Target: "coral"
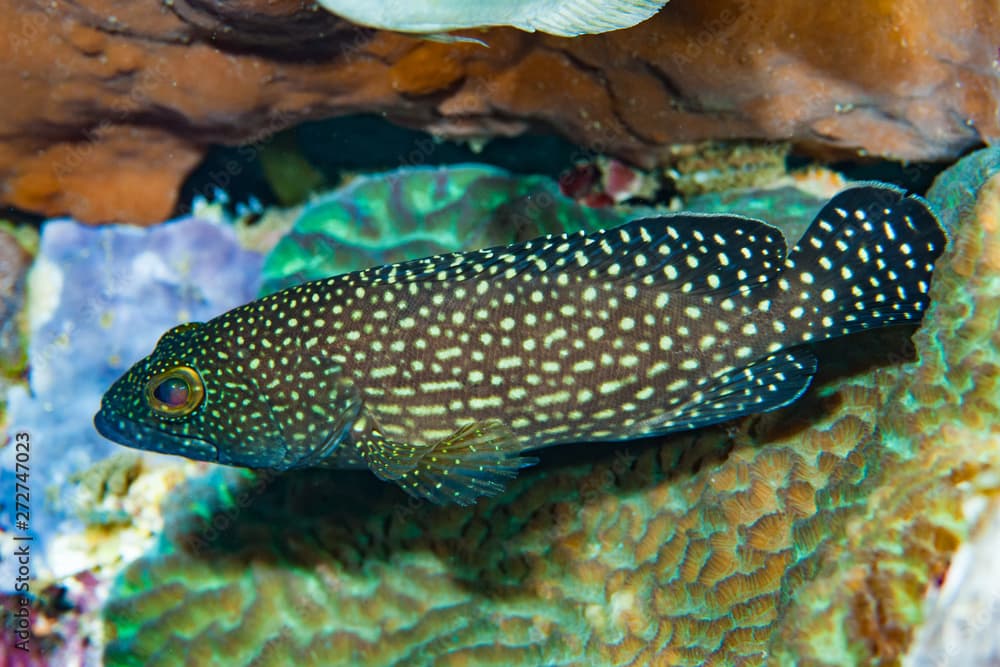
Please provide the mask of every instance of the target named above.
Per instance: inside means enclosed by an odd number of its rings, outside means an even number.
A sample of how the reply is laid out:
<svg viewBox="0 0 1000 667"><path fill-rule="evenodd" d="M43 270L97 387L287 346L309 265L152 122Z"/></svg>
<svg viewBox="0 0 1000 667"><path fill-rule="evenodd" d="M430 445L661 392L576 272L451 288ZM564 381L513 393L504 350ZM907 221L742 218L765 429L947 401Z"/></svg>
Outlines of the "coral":
<svg viewBox="0 0 1000 667"><path fill-rule="evenodd" d="M560 191L566 196L576 200L589 207L604 207L636 200L645 201L654 201L663 184L656 176L631 167L617 160L599 156L592 161L581 161L562 175L559 181Z"/></svg>
<svg viewBox="0 0 1000 667"><path fill-rule="evenodd" d="M976 215L975 208L980 205L976 196L977 191L996 174L1000 172L1000 150L983 150L970 155L953 166L940 178L936 180L928 191L927 198L936 204L940 220L947 230L956 232L962 219Z"/></svg>
<svg viewBox="0 0 1000 667"><path fill-rule="evenodd" d="M268 184L282 205L287 206L296 205L304 201L312 194L322 189L325 180L322 174L315 169L301 152L295 134L289 130L271 137L270 141L261 148L259 155L261 167Z"/></svg>
<svg viewBox="0 0 1000 667"><path fill-rule="evenodd" d="M800 239L816 213L840 187L823 194L815 193L805 188L801 184L782 179L770 187L741 189L718 193L697 195L685 200L682 209L686 211L709 213L727 213L757 218L780 228L787 240Z"/></svg>
<svg viewBox="0 0 1000 667"><path fill-rule="evenodd" d="M206 319L253 298L257 288L262 255L242 249L230 226L191 217L151 229L122 226L92 228L70 221L52 221L43 225L38 255L29 274L26 307L30 388L14 387L9 392L7 432L28 431L31 440L32 530L37 536L33 566L37 575L51 568L65 572L51 560L67 554L45 551L52 532L75 508L75 486L69 483L70 475L119 450L96 433L91 420L108 385L135 361L149 352L162 332L182 321ZM0 449L0 466L13 471L14 447ZM0 482L3 498L13 498L14 476L5 475ZM8 503L0 517L2 526L11 526L13 508ZM0 569L5 582L12 560L6 557ZM13 547L4 539L4 554Z"/></svg>
<svg viewBox="0 0 1000 667"><path fill-rule="evenodd" d="M25 276L33 256L34 239L26 238L24 232L4 223L0 223L0 402L5 397L7 382L20 379L25 367L24 348L21 332L21 322L18 316L23 304Z"/></svg>
<svg viewBox="0 0 1000 667"><path fill-rule="evenodd" d="M51 664L48 657L54 650L51 641L38 641L34 639L30 624L32 617L36 617L38 613L37 605L28 603L28 599L18 594L5 592L0 594L0 637L3 641L0 647L0 663L10 667L47 667Z"/></svg>
<svg viewBox="0 0 1000 667"><path fill-rule="evenodd" d="M177 491L158 546L121 573L105 611L108 665L173 665L196 653L204 663L331 665L571 665L630 665L897 664L920 626L924 593L947 575L950 558L972 525L962 505L996 490L1000 460L997 417L1000 301L1000 176L968 188L979 196L958 225L933 285L934 302L911 348L908 329L883 330L819 346L821 375L804 399L780 411L667 439L598 446L585 444L542 451L542 465L522 473L505 494L465 509L424 505L363 473L311 471L284 475L217 469ZM962 174L962 163L938 182Z"/></svg>
<svg viewBox="0 0 1000 667"><path fill-rule="evenodd" d="M769 184L785 175L785 163L789 147L787 144L771 144L711 143L671 147L670 165L667 172L672 179L678 192L684 197L756 187Z"/></svg>
<svg viewBox="0 0 1000 667"><path fill-rule="evenodd" d="M307 120L368 111L443 137L480 139L542 129L554 131L597 154L607 154L647 168L674 162L673 144L725 139L778 139L814 153L882 155L904 159L946 159L1000 135L996 46L1000 41L1000 22L993 0L945 4L921 0L819 4L802 11L801 2L767 0L674 0L648 22L627 30L572 40L502 28L473 34L490 44L444 44L393 33L358 28L298 0L195 0L65 3L30 0L2 6L8 37L0 47L0 86L17 93L0 111L2 202L49 215L66 214L91 222L118 220L154 222L170 216L180 184L211 143L251 145L214 177L222 181L250 168L260 140L269 134Z"/></svg>
<svg viewBox="0 0 1000 667"><path fill-rule="evenodd" d="M457 165L443 168L413 167L376 175L358 177L348 185L307 203L290 231L267 256L263 271L263 294L292 285L371 266L445 252L500 245L549 233L614 226L625 218L622 214L585 208L562 196L547 178L515 175L486 165Z"/></svg>
<svg viewBox="0 0 1000 667"><path fill-rule="evenodd" d="M93 640L99 636L99 613L108 589L107 581L102 581L91 573L85 572L64 579L62 583L41 588L37 582L32 583L37 592L29 594L0 593L0 663L7 667L46 667L50 665L64 667L81 667L100 664L100 645Z"/></svg>
<svg viewBox="0 0 1000 667"><path fill-rule="evenodd" d="M970 538L955 554L942 587L928 596L927 618L916 636L904 663L910 667L931 667L950 664L972 667L983 667L1000 664L1000 637L993 631L1000 623L1000 577L996 576L995 554L1000 553L1000 503L994 498L973 509L972 514L980 514Z"/></svg>

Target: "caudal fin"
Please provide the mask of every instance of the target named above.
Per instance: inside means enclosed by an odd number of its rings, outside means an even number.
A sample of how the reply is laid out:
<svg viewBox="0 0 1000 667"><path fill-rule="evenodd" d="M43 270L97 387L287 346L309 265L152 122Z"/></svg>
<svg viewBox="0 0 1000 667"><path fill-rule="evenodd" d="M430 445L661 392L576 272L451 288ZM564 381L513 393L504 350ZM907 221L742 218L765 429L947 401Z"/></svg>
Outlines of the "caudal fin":
<svg viewBox="0 0 1000 667"><path fill-rule="evenodd" d="M928 295L935 262L947 244L947 237L926 201L892 186L872 183L853 187L838 194L822 209L797 245L789 252L778 280L779 289L787 294L781 301L787 312L787 330L796 340L809 341L835 337L866 329L920 321L929 301Z"/></svg>

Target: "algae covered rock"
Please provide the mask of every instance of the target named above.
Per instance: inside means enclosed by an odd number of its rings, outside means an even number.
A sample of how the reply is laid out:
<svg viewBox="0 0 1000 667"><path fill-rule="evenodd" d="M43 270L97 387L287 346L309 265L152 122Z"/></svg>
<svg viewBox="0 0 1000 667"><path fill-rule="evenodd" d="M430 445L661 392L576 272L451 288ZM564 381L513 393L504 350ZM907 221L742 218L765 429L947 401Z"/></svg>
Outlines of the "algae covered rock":
<svg viewBox="0 0 1000 667"><path fill-rule="evenodd" d="M874 332L818 346L822 370L812 390L794 406L716 428L641 442L568 447L542 452L542 464L519 475L505 494L463 509L421 504L364 473L311 471L281 475L217 469L176 492L157 546L120 575L105 611L108 665L172 665L197 654L204 663L330 665L622 665L894 664L902 659L921 621L923 596L948 570L949 559L970 528L962 509L970 498L996 491L1000 460L997 413L1000 226L996 213L1000 195L994 180L965 189L974 198L952 228L952 242L941 260L924 326L909 345L912 328ZM961 174L962 163L938 182Z"/></svg>

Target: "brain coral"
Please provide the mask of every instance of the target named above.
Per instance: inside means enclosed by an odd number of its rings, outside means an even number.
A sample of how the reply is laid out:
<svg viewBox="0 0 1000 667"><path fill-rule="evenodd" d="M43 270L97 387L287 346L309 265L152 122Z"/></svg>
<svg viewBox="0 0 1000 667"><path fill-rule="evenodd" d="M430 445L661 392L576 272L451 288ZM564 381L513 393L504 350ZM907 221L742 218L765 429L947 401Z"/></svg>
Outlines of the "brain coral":
<svg viewBox="0 0 1000 667"><path fill-rule="evenodd" d="M157 547L121 573L105 611L108 665L226 664L231 665L623 665L894 664L900 661L920 620L923 593L947 573L950 556L973 521L961 509L1000 468L996 414L1000 300L1000 177L992 177L958 223L933 288L935 302L912 348L908 330L887 331L822 347L821 375L804 400L776 413L658 441L560 448L544 453L541 466L523 473L506 494L466 509L421 505L361 473L307 472L277 476L218 469L180 489Z"/></svg>

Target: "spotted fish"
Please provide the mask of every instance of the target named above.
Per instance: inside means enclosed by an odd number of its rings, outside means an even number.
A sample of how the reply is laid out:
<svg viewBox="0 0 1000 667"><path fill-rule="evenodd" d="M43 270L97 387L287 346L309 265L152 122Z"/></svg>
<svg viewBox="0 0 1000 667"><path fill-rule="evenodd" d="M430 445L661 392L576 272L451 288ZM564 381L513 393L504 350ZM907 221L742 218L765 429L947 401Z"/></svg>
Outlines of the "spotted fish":
<svg viewBox="0 0 1000 667"><path fill-rule="evenodd" d="M787 253L782 232L758 220L730 215L677 214L636 220L607 231L551 235L518 244L375 267L293 287L230 311L208 322L181 325L164 334L152 353L129 370L105 395L94 425L105 437L129 446L252 468L365 467L416 496L436 502L467 503L501 491L505 480L533 461L521 452L567 442L620 440L697 428L788 405L806 390L817 367L809 344L871 328L921 321L934 265L947 239L925 201L884 185L866 184L840 192L820 212L800 242Z"/></svg>

